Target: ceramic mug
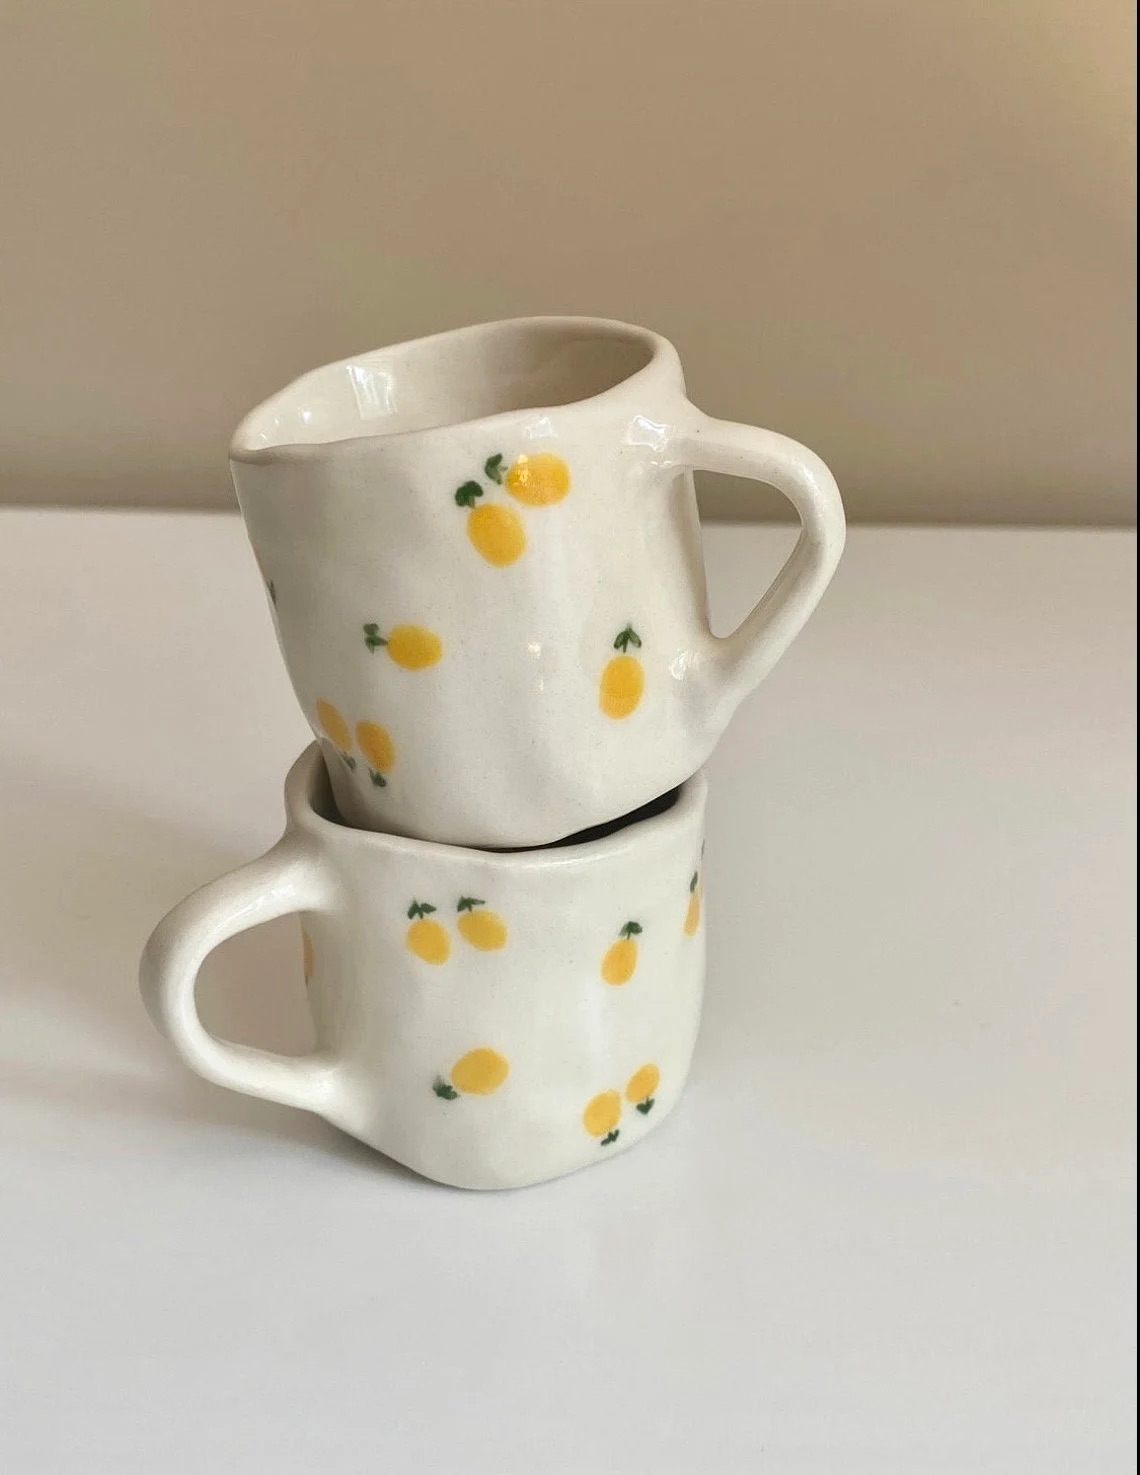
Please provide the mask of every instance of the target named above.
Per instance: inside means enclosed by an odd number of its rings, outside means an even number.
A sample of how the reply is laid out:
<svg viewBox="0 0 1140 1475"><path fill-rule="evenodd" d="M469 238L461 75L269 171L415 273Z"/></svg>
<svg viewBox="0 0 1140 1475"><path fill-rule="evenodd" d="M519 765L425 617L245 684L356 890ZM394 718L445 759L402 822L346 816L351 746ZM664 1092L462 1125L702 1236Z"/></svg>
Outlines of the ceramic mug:
<svg viewBox="0 0 1140 1475"><path fill-rule="evenodd" d="M639 328L593 319L540 317L470 328L367 354L309 373L250 413L230 447L233 478L295 691L323 747L339 811L352 825L481 847L540 845L629 811L682 782L704 762L740 700L766 675L803 626L830 581L844 545L845 519L834 479L813 452L773 432L711 419L687 401L679 357L667 340ZM710 631L692 471L698 467L772 483L793 502L803 529L789 561L740 628L723 639Z"/></svg>
<svg viewBox="0 0 1140 1475"><path fill-rule="evenodd" d="M142 958L141 987L150 1015L192 1069L221 1086L312 1111L428 1178L467 1188L516 1188L607 1159L637 1143L669 1113L683 1088L698 1027L704 971L701 860L706 784L700 773L653 807L601 836L542 850L492 854L353 829L336 821L324 765L314 745L295 764L286 782L287 831L264 857L204 887L172 910L151 936ZM205 1030L195 1008L195 980L205 958L223 939L293 911L302 914L304 971L315 1028L316 1052L298 1059L220 1041Z"/></svg>

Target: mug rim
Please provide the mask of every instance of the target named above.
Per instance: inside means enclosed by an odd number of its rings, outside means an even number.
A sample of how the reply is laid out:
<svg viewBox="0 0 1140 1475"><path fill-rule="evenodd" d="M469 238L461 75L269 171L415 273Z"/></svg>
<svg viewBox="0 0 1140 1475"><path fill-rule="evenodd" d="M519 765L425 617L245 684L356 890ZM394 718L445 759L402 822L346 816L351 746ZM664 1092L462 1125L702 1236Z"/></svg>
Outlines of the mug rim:
<svg viewBox="0 0 1140 1475"><path fill-rule="evenodd" d="M675 802L662 812L634 821L603 837L575 844L504 850L445 844L387 832L358 828L326 818L314 803L318 785L322 785L331 803L332 791L320 744L315 741L304 749L290 768L285 783L285 808L291 825L331 850L340 847L363 850L407 851L426 859L475 859L493 867L511 871L548 869L617 858L662 832L681 830L705 807L708 786L704 767L677 786Z"/></svg>
<svg viewBox="0 0 1140 1475"><path fill-rule="evenodd" d="M639 368L600 391L561 404L529 406L416 429L386 431L381 438L386 441L406 441L436 436L478 424L493 428L520 417L550 415L601 404L627 392L628 388L655 375L666 358L679 363L677 352L669 340L651 330L614 319L571 315L539 315L487 321L375 348L309 369L269 395L243 417L230 439L229 461L243 464L264 465L285 459L322 459L376 442L376 434L364 434L317 442L283 442L266 447L251 444L250 426L265 416L275 403L307 382L397 349L406 350L511 332L558 329L593 334L600 338L623 338L645 346L650 356Z"/></svg>

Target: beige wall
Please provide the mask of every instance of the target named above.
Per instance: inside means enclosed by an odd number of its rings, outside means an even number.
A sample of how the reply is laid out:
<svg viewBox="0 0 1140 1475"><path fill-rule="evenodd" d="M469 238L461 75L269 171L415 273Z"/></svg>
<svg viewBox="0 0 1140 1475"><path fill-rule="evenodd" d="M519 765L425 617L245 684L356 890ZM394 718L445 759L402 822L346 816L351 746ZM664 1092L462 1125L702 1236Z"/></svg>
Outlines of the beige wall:
<svg viewBox="0 0 1140 1475"><path fill-rule="evenodd" d="M759 421L808 441L834 465L854 518L1118 522L1132 518L1133 21L1128 0L290 0L89 0L89 4L0 0L0 499L230 506L225 454L229 431L245 409L302 369L360 349L472 320L536 311L591 312L641 321L674 338L686 359L693 398L718 415ZM706 485L706 510L743 516L773 505L744 486Z"/></svg>

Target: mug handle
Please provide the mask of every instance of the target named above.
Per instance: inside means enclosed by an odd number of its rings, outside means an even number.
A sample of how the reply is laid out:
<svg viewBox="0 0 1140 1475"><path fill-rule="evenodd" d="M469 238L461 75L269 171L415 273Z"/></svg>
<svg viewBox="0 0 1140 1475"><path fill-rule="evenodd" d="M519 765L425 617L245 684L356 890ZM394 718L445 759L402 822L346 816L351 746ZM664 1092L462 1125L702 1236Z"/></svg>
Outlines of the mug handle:
<svg viewBox="0 0 1140 1475"><path fill-rule="evenodd" d="M220 1040L205 1029L196 1010L195 989L198 973L208 954L225 940L253 926L290 913L328 908L331 888L312 850L288 832L278 844L258 859L202 887L173 908L158 925L145 945L140 966L140 990L151 1020L191 1068L207 1080L245 1094L322 1114L332 1085L333 1062L320 1054L290 1057Z"/></svg>
<svg viewBox="0 0 1140 1475"><path fill-rule="evenodd" d="M767 676L809 619L830 582L843 551L846 534L845 516L838 487L826 464L810 449L780 434L755 427L714 419L698 411L696 421L681 429L670 449L673 466L722 473L753 479L775 487L793 504L802 524L796 547L757 605L734 632L723 638L713 637L713 661L721 689L717 704L725 718Z"/></svg>

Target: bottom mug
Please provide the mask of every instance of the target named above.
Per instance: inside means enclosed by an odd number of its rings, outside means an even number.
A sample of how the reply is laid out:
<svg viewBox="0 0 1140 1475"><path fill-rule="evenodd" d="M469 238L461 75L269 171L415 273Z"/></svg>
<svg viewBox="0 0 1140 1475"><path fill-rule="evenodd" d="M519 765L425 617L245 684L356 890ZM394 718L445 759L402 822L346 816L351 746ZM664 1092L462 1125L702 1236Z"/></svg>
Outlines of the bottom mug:
<svg viewBox="0 0 1140 1475"><path fill-rule="evenodd" d="M519 1187L565 1174L623 1151L655 1127L677 1102L687 1075L699 1023L704 973L701 853L707 781L701 772L657 804L604 835L532 851L494 852L453 847L346 827L336 814L319 749L314 744L295 762L285 784L287 823L283 838L265 856L209 884L176 906L155 929L141 958L141 988L150 1016L189 1066L210 1081L248 1094L307 1109L424 1176L454 1186L484 1189ZM301 914L304 972L317 1043L313 1054L290 1058L223 1041L205 1031L194 1004L197 973L210 950L240 931L294 911Z"/></svg>

